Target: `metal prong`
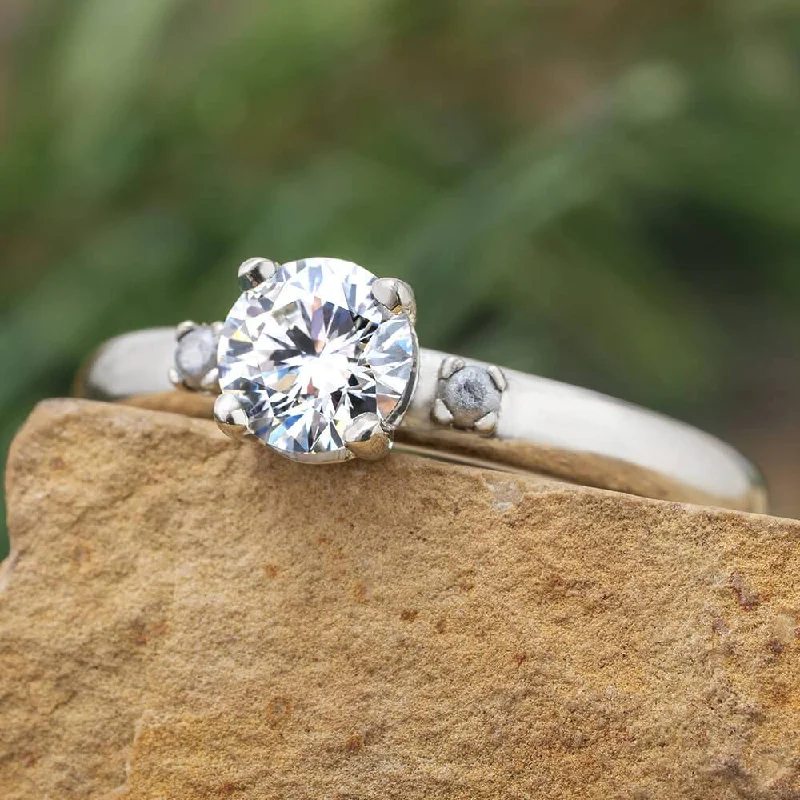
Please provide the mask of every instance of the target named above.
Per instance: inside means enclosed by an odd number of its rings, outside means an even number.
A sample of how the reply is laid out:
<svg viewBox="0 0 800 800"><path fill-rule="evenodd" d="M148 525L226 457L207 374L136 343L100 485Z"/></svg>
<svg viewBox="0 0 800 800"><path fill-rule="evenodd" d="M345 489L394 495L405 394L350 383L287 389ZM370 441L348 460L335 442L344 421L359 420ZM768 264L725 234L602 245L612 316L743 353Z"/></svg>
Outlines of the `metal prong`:
<svg viewBox="0 0 800 800"><path fill-rule="evenodd" d="M217 338L221 335L224 328L224 322L220 321L215 321L217 322L212 323L211 327L214 334Z"/></svg>
<svg viewBox="0 0 800 800"><path fill-rule="evenodd" d="M246 425L246 413L239 399L236 395L228 393L219 395L214 404L214 416L218 426L223 433L230 438L236 440L242 439L248 432Z"/></svg>
<svg viewBox="0 0 800 800"><path fill-rule="evenodd" d="M439 374L442 379L447 380L454 374L465 367L465 362L462 358L455 356L449 356L442 360Z"/></svg>
<svg viewBox="0 0 800 800"><path fill-rule="evenodd" d="M490 435L494 433L497 427L498 421L498 414L495 412L490 412L474 423L474 429L482 435Z"/></svg>
<svg viewBox="0 0 800 800"><path fill-rule="evenodd" d="M168 373L168 378L171 384L177 389L188 389L183 379L176 368L174 366L169 368Z"/></svg>
<svg viewBox="0 0 800 800"><path fill-rule="evenodd" d="M182 322L176 327L175 336L176 341L179 341L191 331L198 327L197 323L191 320L187 320Z"/></svg>
<svg viewBox="0 0 800 800"><path fill-rule="evenodd" d="M219 380L219 370L215 367L210 370L203 378L200 385L202 391L213 393L220 393Z"/></svg>
<svg viewBox="0 0 800 800"><path fill-rule="evenodd" d="M437 398L434 402L431 414L434 421L438 424L445 426L449 426L453 421L453 416L441 398Z"/></svg>
<svg viewBox="0 0 800 800"><path fill-rule="evenodd" d="M238 281L240 289L243 291L256 287L269 280L275 275L280 266L277 262L262 258L249 258L240 265L238 272Z"/></svg>
<svg viewBox="0 0 800 800"><path fill-rule="evenodd" d="M392 445L392 440L390 435L383 427L377 414L368 412L360 415L352 421L345 432L345 444L349 451L359 458L370 461L378 461L387 455Z"/></svg>
<svg viewBox="0 0 800 800"><path fill-rule="evenodd" d="M372 293L375 300L389 310L391 314L405 313L413 325L416 320L416 303L413 290L409 284L397 278L377 278L372 285Z"/></svg>
<svg viewBox="0 0 800 800"><path fill-rule="evenodd" d="M498 367L493 365L486 368L496 388L501 392L505 391L508 385L507 380L501 369Z"/></svg>

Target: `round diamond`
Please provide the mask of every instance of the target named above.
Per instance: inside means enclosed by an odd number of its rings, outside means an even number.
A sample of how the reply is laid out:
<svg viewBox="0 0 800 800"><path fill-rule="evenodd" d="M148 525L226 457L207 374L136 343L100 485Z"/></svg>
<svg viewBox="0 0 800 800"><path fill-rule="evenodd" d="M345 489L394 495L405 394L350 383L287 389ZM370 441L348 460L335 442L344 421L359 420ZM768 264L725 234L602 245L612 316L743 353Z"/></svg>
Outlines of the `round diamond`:
<svg viewBox="0 0 800 800"><path fill-rule="evenodd" d="M247 427L255 436L284 455L297 460L334 461L351 457L344 443L345 431L354 419L364 413L374 413L389 425L396 423L409 403L416 372L416 341L412 325L405 313L392 315L372 297L371 286L376 277L354 263L334 259L314 258L284 264L270 281L243 293L229 314L220 339L218 358L222 393L235 393L247 414Z"/></svg>

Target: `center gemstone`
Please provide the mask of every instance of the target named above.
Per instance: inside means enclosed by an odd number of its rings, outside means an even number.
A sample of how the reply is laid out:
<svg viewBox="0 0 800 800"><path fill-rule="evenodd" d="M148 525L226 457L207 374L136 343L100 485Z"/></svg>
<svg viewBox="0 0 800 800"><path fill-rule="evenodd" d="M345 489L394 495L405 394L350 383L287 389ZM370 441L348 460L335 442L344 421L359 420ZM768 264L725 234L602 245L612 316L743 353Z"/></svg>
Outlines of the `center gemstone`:
<svg viewBox="0 0 800 800"><path fill-rule="evenodd" d="M392 314L372 297L371 286L376 277L356 264L336 259L315 258L285 263L271 280L243 293L226 319L219 344L218 362L221 392L236 394L245 410L249 432L283 455L296 460L335 461L351 457L343 442L346 429L357 416L371 411L389 425L396 423L407 407L415 381L417 350L413 327L405 313Z"/></svg>

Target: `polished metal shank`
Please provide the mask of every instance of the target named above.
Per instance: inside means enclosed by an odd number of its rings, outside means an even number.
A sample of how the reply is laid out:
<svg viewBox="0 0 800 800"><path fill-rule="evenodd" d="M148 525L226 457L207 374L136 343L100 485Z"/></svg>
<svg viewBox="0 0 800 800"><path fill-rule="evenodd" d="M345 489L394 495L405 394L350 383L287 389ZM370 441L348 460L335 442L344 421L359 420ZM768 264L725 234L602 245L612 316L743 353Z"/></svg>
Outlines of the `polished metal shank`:
<svg viewBox="0 0 800 800"><path fill-rule="evenodd" d="M533 472L563 480L657 498L761 512L766 511L766 493L757 469L734 449L714 437L682 423L592 391L510 370L421 348L418 386L405 417L396 432L397 449L490 467ZM171 389L167 376L173 360L174 328L139 331L121 336L105 344L83 369L75 387L80 396L115 401L150 395L147 406L175 408L174 401L167 399ZM452 424L454 416L440 396L442 376L450 376L465 365L487 369L502 395L496 417L491 419L491 430L459 429ZM362 430L356 431L351 445L365 449L371 435ZM384 445L378 431L372 445L376 456ZM214 398L210 397L204 412L211 418Z"/></svg>

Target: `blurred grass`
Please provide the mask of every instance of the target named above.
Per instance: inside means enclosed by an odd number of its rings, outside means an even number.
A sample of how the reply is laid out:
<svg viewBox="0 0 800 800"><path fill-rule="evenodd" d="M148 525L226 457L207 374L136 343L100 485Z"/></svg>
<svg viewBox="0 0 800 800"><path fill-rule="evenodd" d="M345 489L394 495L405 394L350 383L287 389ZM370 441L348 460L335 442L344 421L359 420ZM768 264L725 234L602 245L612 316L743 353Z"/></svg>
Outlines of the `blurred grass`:
<svg viewBox="0 0 800 800"><path fill-rule="evenodd" d="M741 413L741 375L770 352L796 354L800 332L799 218L800 12L797 2L752 0L647 4L582 1L530 4L517 0L342 0L205 1L178 0L20 0L7 8L0 66L0 391L0 454L38 397L65 394L81 358L105 338L131 328L221 316L236 296L234 267L253 253L284 260L310 255L337 255L412 281L420 301L420 336L425 343L600 388L724 431Z"/></svg>

